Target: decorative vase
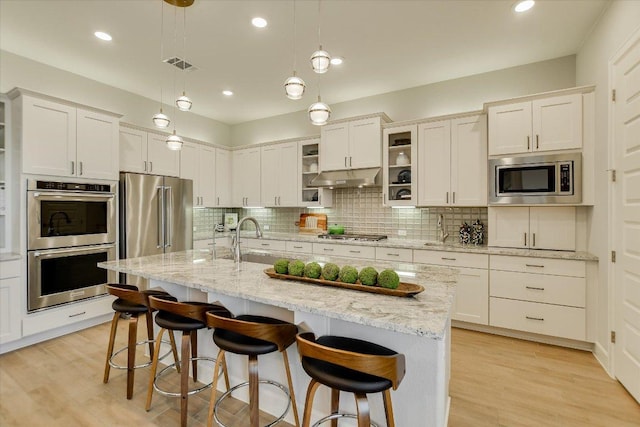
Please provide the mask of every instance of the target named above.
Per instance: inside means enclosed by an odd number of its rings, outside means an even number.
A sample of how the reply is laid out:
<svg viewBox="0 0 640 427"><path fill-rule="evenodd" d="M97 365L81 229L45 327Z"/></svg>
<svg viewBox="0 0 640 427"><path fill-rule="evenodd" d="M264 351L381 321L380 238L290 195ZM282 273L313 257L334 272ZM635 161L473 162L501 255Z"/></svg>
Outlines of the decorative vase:
<svg viewBox="0 0 640 427"><path fill-rule="evenodd" d="M396 165L402 166L410 164L408 156L403 152L400 152L397 156L396 161Z"/></svg>

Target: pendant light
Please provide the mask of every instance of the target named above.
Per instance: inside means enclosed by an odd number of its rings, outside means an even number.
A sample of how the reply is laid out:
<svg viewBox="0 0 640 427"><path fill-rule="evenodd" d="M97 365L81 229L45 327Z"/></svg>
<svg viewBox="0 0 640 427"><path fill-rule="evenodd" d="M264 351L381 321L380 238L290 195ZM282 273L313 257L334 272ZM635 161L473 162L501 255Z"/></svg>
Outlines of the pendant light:
<svg viewBox="0 0 640 427"><path fill-rule="evenodd" d="M305 82L301 78L296 75L296 15L295 0L293 0L293 71L293 75L286 80L284 84L285 91L286 95L289 99L296 100L301 99L304 93L306 87Z"/></svg>
<svg viewBox="0 0 640 427"><path fill-rule="evenodd" d="M162 91L162 77L160 80L160 111L151 118L155 126L162 129L167 129L171 121L168 116L163 113L162 104L163 106ZM160 58L162 64L163 54L164 56L163 47L163 38L164 16L164 0L161 4L161 15L160 38Z"/></svg>
<svg viewBox="0 0 640 427"><path fill-rule="evenodd" d="M183 143L182 139L176 134L176 130L174 129L172 134L166 139L166 143L168 148L173 151L177 151L181 150Z"/></svg>
<svg viewBox="0 0 640 427"><path fill-rule="evenodd" d="M183 89L182 96L178 97L175 102L179 110L184 111L189 111L192 106L192 102L189 97L186 96L186 73L183 80ZM187 62L186 55L186 34L187 30L186 21L186 7L183 7L183 53L182 72L185 73L185 67Z"/></svg>
<svg viewBox="0 0 640 427"><path fill-rule="evenodd" d="M319 74L323 74L327 72L331 64L331 58L328 52L322 49L322 45L320 41L321 39L320 35L321 35L320 29L321 27L320 23L321 19L321 0L318 0L318 37L319 49L313 53L310 59L311 64L313 71Z"/></svg>
<svg viewBox="0 0 640 427"><path fill-rule="evenodd" d="M325 103L321 101L320 95L318 95L317 102L313 103L308 109L308 113L310 121L314 125L321 126L327 124L330 117L331 111L330 107Z"/></svg>

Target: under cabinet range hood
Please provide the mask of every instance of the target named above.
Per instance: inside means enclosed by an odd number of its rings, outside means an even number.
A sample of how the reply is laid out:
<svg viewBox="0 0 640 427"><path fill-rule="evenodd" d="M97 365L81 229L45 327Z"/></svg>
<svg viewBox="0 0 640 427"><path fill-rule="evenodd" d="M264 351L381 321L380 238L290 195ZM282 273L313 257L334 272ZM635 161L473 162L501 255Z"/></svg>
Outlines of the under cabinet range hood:
<svg viewBox="0 0 640 427"><path fill-rule="evenodd" d="M328 171L322 172L310 181L309 187L315 187L344 188L353 187L377 186L381 185L379 178L380 168L367 168L365 169L359 169L336 171Z"/></svg>

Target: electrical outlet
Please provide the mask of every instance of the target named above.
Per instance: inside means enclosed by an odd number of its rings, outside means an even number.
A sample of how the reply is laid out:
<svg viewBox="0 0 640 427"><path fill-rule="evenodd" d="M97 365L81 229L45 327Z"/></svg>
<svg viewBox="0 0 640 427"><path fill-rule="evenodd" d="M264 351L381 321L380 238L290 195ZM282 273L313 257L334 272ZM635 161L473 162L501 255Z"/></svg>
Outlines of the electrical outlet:
<svg viewBox="0 0 640 427"><path fill-rule="evenodd" d="M407 231L405 230L398 230L398 236L405 236L407 235Z"/></svg>
<svg viewBox="0 0 640 427"><path fill-rule="evenodd" d="M266 232L266 230L270 230L270 225L266 224L263 226L264 231L265 230Z"/></svg>
<svg viewBox="0 0 640 427"><path fill-rule="evenodd" d="M195 226L193 226L193 232L196 232L197 231L197 227Z"/></svg>

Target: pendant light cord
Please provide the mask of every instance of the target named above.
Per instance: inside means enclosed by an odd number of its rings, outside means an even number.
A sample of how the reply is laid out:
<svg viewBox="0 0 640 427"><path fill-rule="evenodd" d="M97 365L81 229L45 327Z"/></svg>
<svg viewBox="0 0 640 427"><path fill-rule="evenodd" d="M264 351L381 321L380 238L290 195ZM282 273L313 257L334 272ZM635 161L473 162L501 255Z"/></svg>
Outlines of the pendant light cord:
<svg viewBox="0 0 640 427"><path fill-rule="evenodd" d="M321 49L321 5L321 0L318 0L318 43Z"/></svg>
<svg viewBox="0 0 640 427"><path fill-rule="evenodd" d="M177 53L177 6L174 9L174 49ZM177 107L175 102L173 104L174 116L173 125L174 123L173 129L175 135L176 124L177 118ZM173 74L173 84L174 100L176 97L176 67L174 67Z"/></svg>
<svg viewBox="0 0 640 427"><path fill-rule="evenodd" d="M184 7L183 10L183 62L182 69L183 73L184 73L187 61L186 48L187 29L186 18L186 7ZM183 93L187 92L186 91L186 74L184 74L183 79Z"/></svg>
<svg viewBox="0 0 640 427"><path fill-rule="evenodd" d="M162 64L164 54L164 41L163 37L164 31L164 0L160 0L161 4L161 14L160 37L160 60ZM163 101L163 97L162 72L160 74L160 112L162 112Z"/></svg>
<svg viewBox="0 0 640 427"><path fill-rule="evenodd" d="M293 0L293 55L293 73L295 77L297 65L296 59L297 61L296 54L296 5L295 0Z"/></svg>

